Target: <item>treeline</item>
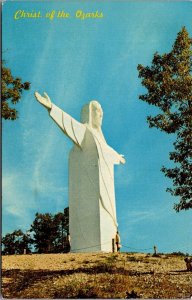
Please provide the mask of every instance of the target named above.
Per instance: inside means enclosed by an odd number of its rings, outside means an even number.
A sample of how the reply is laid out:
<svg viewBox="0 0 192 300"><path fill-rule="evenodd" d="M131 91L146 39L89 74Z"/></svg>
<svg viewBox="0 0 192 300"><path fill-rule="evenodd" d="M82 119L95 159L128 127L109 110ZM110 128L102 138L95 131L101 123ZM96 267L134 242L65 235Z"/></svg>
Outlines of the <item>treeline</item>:
<svg viewBox="0 0 192 300"><path fill-rule="evenodd" d="M54 215L49 213L42 214L38 213L35 214L35 218L29 229L24 233L21 229L16 230L11 233L7 233L2 239L2 254L21 254L26 253L26 254L34 252L39 253L50 253L69 252L70 248L68 236L69 234L69 207L65 208L63 213L61 212Z"/></svg>

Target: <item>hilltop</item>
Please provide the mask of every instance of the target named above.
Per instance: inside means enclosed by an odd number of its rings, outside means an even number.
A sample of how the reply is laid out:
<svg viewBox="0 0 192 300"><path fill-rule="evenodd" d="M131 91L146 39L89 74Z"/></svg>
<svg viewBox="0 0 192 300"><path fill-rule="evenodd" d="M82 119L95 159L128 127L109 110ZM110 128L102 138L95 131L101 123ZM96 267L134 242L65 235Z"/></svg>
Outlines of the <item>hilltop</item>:
<svg viewBox="0 0 192 300"><path fill-rule="evenodd" d="M2 261L2 292L4 298L89 298L180 298L190 298L192 295L192 272L186 271L186 267L183 256L166 254L154 256L149 254L135 253L87 253L69 254L45 254L17 255L3 256Z"/></svg>

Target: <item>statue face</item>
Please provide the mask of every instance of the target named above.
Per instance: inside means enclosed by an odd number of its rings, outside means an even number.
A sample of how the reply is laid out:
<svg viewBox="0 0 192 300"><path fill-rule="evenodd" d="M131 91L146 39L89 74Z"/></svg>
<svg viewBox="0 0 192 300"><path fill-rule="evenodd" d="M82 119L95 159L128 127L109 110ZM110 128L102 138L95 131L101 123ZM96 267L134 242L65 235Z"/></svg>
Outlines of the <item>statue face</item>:
<svg viewBox="0 0 192 300"><path fill-rule="evenodd" d="M102 124L103 115L103 111L100 104L97 102L95 103L93 103L92 106L92 126L95 128L100 128Z"/></svg>

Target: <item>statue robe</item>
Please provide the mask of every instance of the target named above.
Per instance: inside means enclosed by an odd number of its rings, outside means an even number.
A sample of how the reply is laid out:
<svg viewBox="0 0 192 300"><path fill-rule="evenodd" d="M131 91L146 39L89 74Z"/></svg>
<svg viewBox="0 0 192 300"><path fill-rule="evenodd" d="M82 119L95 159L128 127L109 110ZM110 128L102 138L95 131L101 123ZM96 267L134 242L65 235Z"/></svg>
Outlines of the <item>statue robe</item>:
<svg viewBox="0 0 192 300"><path fill-rule="evenodd" d="M112 239L115 239L117 228L114 181L114 164L120 164L120 155L107 144L101 130L95 129L88 124L82 124L60 109L56 105L52 104L50 115L66 136L70 138L74 144L70 152L69 159L69 228L71 239L71 252L77 252L112 251Z"/></svg>

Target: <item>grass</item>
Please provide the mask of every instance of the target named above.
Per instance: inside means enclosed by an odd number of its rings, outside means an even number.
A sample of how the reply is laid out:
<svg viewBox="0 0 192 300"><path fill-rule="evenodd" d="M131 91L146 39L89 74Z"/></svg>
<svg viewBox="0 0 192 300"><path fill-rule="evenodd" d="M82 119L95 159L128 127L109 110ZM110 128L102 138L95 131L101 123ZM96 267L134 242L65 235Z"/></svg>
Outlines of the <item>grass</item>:
<svg viewBox="0 0 192 300"><path fill-rule="evenodd" d="M64 299L71 298L75 299L79 298L114 298L118 299L149 298L190 298L192 294L192 272L187 272L185 268L185 264L182 256L178 255L171 256L165 255L159 257L143 254L128 254L124 253L116 254L97 254L71 254L47 255L17 256L3 257L3 284L2 289L4 298L28 298ZM31 266L35 266L33 270Z"/></svg>

